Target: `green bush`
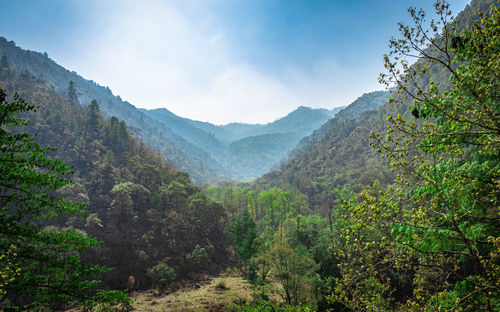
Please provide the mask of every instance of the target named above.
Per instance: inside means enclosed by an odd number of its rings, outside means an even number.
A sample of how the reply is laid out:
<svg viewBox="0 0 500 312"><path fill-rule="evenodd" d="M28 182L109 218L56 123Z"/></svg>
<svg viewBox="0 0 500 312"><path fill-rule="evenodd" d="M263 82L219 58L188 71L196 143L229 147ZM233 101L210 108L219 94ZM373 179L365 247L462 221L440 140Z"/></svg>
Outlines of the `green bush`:
<svg viewBox="0 0 500 312"><path fill-rule="evenodd" d="M160 262L160 263L154 266L150 271L150 276L153 280L156 285L162 290L163 290L170 286L172 283L176 278L176 274L174 270L166 264Z"/></svg>

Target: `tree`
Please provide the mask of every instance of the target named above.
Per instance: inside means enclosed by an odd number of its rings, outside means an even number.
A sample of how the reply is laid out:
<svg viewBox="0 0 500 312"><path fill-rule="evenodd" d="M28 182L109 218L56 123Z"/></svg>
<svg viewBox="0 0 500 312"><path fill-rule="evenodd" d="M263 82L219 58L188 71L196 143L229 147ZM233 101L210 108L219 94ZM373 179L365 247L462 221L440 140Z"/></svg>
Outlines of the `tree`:
<svg viewBox="0 0 500 312"><path fill-rule="evenodd" d="M5 92L0 88L0 261L7 261L7 265L2 271L7 271L9 278L8 283L1 282L0 293L5 293L5 300L0 301L0 308L7 310L24 310L40 304L57 305L76 299L86 308L99 304L100 309L105 309L113 304L129 305L130 299L121 291L98 291L99 276L110 270L97 265L87 265L82 262L81 255L88 249L99 245L97 240L71 229L62 229L47 225L54 219L68 215L81 213L83 204L66 200L56 194L58 190L69 183L65 178L72 170L61 160L52 158L47 155L53 149L41 147L29 133L17 131L19 126L27 125L27 120L15 116L34 110L34 106L29 105L15 94L12 102L8 102Z"/></svg>
<svg viewBox="0 0 500 312"><path fill-rule="evenodd" d="M275 241L271 248L265 255L270 259L272 275L275 279L283 288L283 297L287 304L298 305L313 301L314 285L318 278L315 272L317 269L317 264L311 259L303 245L298 248L294 249L290 247L286 239L278 237Z"/></svg>
<svg viewBox="0 0 500 312"><path fill-rule="evenodd" d="M77 91L72 80L70 80L66 91L66 96L71 104L79 104L78 96L77 95Z"/></svg>
<svg viewBox="0 0 500 312"><path fill-rule="evenodd" d="M164 263L159 263L153 267L149 272L149 274L154 281L154 282L162 291L169 287L172 284L176 277L175 271L166 264Z"/></svg>
<svg viewBox="0 0 500 312"><path fill-rule="evenodd" d="M92 100L88 107L88 126L91 132L95 134L98 133L99 127L100 113L100 109L99 105L95 99L93 100Z"/></svg>
<svg viewBox="0 0 500 312"><path fill-rule="evenodd" d="M365 191L359 204L352 202L343 206L352 222L344 230L338 253L344 260L341 269L343 276L337 285L331 299L340 300L353 310L366 311L384 310L459 311L500 311L500 228L498 202L500 195L500 158L498 146L500 133L499 106L498 96L500 67L500 12L494 5L487 14L479 12L477 18L466 28L458 22L450 23L451 14L445 1L437 1L435 6L439 19L430 23L430 30L424 29L425 15L422 10L409 9L416 26L399 25L403 38L390 40L391 53L385 57L385 65L390 74L381 76L386 84L396 83L398 92L391 100L404 107L408 101L414 102L407 115L388 116L389 127L385 136L374 133L374 147L387 159L397 175L396 183L387 190L375 188ZM408 60L415 56L420 60L411 66ZM450 76L449 82L439 81L436 77Z"/></svg>
<svg viewBox="0 0 500 312"><path fill-rule="evenodd" d="M232 228L232 239L235 244L235 248L238 253L244 262L250 260L256 252L256 246L254 245L254 241L257 236L256 228L256 224L249 214L248 211L244 211L242 215L238 216Z"/></svg>

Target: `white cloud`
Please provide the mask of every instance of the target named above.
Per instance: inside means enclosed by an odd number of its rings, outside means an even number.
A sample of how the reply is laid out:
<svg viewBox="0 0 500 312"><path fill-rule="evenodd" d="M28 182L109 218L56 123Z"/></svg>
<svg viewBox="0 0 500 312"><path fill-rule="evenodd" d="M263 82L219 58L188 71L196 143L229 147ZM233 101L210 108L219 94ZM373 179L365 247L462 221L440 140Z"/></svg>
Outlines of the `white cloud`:
<svg viewBox="0 0 500 312"><path fill-rule="evenodd" d="M298 68L284 68L282 73L270 75L243 60L232 60L230 48L225 40L224 31L212 16L187 16L180 7L161 1L119 1L99 7L100 13L95 15L102 20L94 21L100 25L98 33L87 37L89 48L81 52L76 70L85 76L111 88L113 92L138 107L151 108L164 107L181 116L217 123L240 122L268 122L285 115L300 105L329 108L347 104L359 95L359 84L380 89L375 82L376 77L360 77L360 73L342 67L331 60L320 60L307 72Z"/></svg>

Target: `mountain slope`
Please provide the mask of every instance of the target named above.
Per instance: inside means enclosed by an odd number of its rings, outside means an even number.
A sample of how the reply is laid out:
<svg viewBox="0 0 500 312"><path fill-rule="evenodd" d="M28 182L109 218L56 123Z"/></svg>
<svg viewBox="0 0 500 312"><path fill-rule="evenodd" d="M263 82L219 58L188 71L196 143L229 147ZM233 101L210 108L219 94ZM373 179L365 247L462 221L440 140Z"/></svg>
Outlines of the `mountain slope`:
<svg viewBox="0 0 500 312"><path fill-rule="evenodd" d="M262 125L256 124L255 125L235 123L222 126L191 120L177 116L166 109L139 110L156 122L152 123L157 127L167 126L176 134L192 144L201 148L208 153L210 157L217 160L224 168L223 174L228 178L240 180L257 177L265 173L278 164L283 157L298 143L301 138L311 133L334 115L340 108L332 110L322 109L314 109L302 106L282 118L270 123Z"/></svg>
<svg viewBox="0 0 500 312"><path fill-rule="evenodd" d="M240 130L245 130L240 132L239 136L243 136L242 138L231 143L228 152L229 159L228 160L230 167L233 168L233 177L237 179L254 178L259 176L267 172L278 165L281 160L285 157L290 150L294 148L301 138L311 133L336 113L325 109L314 109L301 106L286 116L271 123L266 124L259 127L239 125ZM232 127L238 126L234 123Z"/></svg>
<svg viewBox="0 0 500 312"><path fill-rule="evenodd" d="M391 179L390 173L383 169L384 165L369 146L370 130L379 129L378 125L384 125L386 114L379 109L387 102L389 93L384 91L377 91L363 95L341 111L310 136L303 139L291 153L287 161L283 163L280 168L261 177L256 183L263 185L278 186L283 188L296 187L302 192L309 195L311 207L317 209L330 195L330 190L347 186L353 190L358 190L363 185L371 184L375 179L386 181Z"/></svg>
<svg viewBox="0 0 500 312"><path fill-rule="evenodd" d="M288 162L282 164L281 168L265 175L258 180L259 185L288 187L293 186L309 195L311 206L315 209L319 209L322 204L330 202L333 198L330 192L332 189L345 187L350 191L357 192L370 185L376 180L384 184L390 183L393 177L386 164L369 145L371 131L383 133L387 130L386 117L400 114L408 118L412 118L409 108L413 105L410 99L397 107L385 101L388 92L365 94L347 108L340 112L311 136L303 139L291 153ZM474 0L456 17L460 22L458 29L463 28L473 15L476 8L486 9L492 4L498 5L498 1L482 0ZM447 88L449 84L449 77L443 69L435 64L429 68L430 76L418 82L424 88L432 80L441 88ZM355 104L367 108L371 97L379 98L375 101L380 107L376 110L370 110L360 114L351 111Z"/></svg>
<svg viewBox="0 0 500 312"><path fill-rule="evenodd" d="M139 110L159 123L169 127L174 132L192 144L199 147L211 155L210 156L219 161L223 160L223 155L225 151L225 145L213 134L209 130L208 132L194 125L189 119L180 117L163 108L159 109L150 110L142 109Z"/></svg>
<svg viewBox="0 0 500 312"><path fill-rule="evenodd" d="M221 206L210 200L195 186L190 182L186 173L178 171L160 155L134 138L123 122L114 117L107 119L100 115L98 106L83 107L59 95L49 84L7 68L0 68L0 87L12 95L16 92L29 103L37 106L36 112L24 114L31 123L22 130L37 134L35 138L41 145L59 148L51 156L63 159L74 168L75 174L70 177L74 183L63 188L61 192L66 198L86 203L86 215L76 215L57 221L50 229L55 230L59 227L75 228L79 233L92 235L104 243L102 247L84 256L92 258L92 262L114 267L113 271L105 277L104 286L114 289L125 289L128 275L133 275L141 288L150 287L157 277L150 271L159 264L174 271L174 279L185 279L195 272L212 272L221 268L228 257L227 250L228 239L224 233L225 214Z"/></svg>
<svg viewBox="0 0 500 312"><path fill-rule="evenodd" d="M303 151L308 148L309 144L314 141L318 141L336 125L340 123L352 120L358 120L365 110L376 110L384 104L389 96L389 92L385 91L376 91L364 94L356 99L354 102L337 112L333 118L329 120L318 129L311 135L303 138L291 152L290 151L289 157L299 154Z"/></svg>
<svg viewBox="0 0 500 312"><path fill-rule="evenodd" d="M295 135L291 133L273 133L254 136L249 136L231 143L228 149L228 161L233 169L233 175L234 179L244 179L257 177L270 170L272 166L280 162L283 157L297 142L299 138Z"/></svg>
<svg viewBox="0 0 500 312"><path fill-rule="evenodd" d="M38 79L49 82L59 94L65 94L69 81L73 81L78 92L78 97L81 104L88 105L93 98L100 103L102 111L109 116L115 116L125 121L130 128L134 129L137 136L171 161L178 169L188 172L193 180L198 183L209 181L216 181L221 179L222 167L204 151L178 135L166 125L154 124L155 120L144 114L128 102L124 101L118 96L114 96L109 88L101 86L94 82L83 78L76 73L67 70L53 61L44 54L22 49L16 46L13 41L8 41L0 36L0 55L7 55L11 67L28 76L33 75Z"/></svg>
<svg viewBox="0 0 500 312"><path fill-rule="evenodd" d="M134 134L168 159L180 170L187 171L196 184L217 182L226 179L243 179L256 177L264 173L277 164L304 136L308 135L334 115L335 110L315 109L300 107L286 116L268 124L260 125L229 124L223 127L204 122L196 121L177 116L166 109L145 110L140 109L112 94L111 90L92 81L87 80L55 63L45 54L21 49L11 42L0 36L0 55L6 55L12 67L27 76L33 75L38 79L49 82L59 94L66 95L69 82L73 81L80 104L87 106L93 98L100 103L102 112L108 116L115 116L124 121ZM252 138L233 145L235 141L248 137L255 137L266 135L261 144L251 144ZM246 152L236 150L237 146L243 148ZM267 152L260 153L261 148Z"/></svg>

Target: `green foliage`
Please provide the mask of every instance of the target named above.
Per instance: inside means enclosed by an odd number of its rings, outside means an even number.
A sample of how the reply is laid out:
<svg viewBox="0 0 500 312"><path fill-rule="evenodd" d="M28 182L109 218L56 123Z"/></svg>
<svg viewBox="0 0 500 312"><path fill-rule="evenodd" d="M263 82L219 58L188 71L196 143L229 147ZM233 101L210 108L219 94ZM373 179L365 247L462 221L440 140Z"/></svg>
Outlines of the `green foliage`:
<svg viewBox="0 0 500 312"><path fill-rule="evenodd" d="M256 303L269 303L270 288L280 285L280 292L285 302L292 305L307 304L312 308L321 303L324 310L331 307L323 297L327 292L328 286L320 280L334 276L338 278L337 261L332 252L331 239L338 231L338 222L334 221L330 227L330 222L322 217L310 214L307 203L307 197L296 189L285 191L278 188L262 189L255 185L251 187L226 185L225 187L209 187L207 193L223 204L228 215L238 215L232 219L232 233L235 249L245 261L245 267L247 278L254 288L253 295Z"/></svg>
<svg viewBox="0 0 500 312"><path fill-rule="evenodd" d="M89 108L88 113L88 123L89 131L96 131L99 127L100 113L100 109L98 104L96 100L92 100L88 107Z"/></svg>
<svg viewBox="0 0 500 312"><path fill-rule="evenodd" d="M200 268L204 268L208 266L210 262L210 255L213 251L214 247L210 245L202 247L197 244L194 249L184 257L189 268L188 272L195 272Z"/></svg>
<svg viewBox="0 0 500 312"><path fill-rule="evenodd" d="M272 276L279 282L283 289L283 296L287 304L296 305L302 304L313 301L315 297L314 288L317 277L316 273L317 267L316 263L310 257L306 249L299 247L293 250L284 239L277 239L269 251L264 255L270 260Z"/></svg>
<svg viewBox="0 0 500 312"><path fill-rule="evenodd" d="M254 241L257 236L256 229L256 225L254 221L250 216L247 211L244 211L242 215L237 218L232 228L232 238L235 245L235 248L241 258L246 262L255 254L256 250L254 243Z"/></svg>
<svg viewBox="0 0 500 312"><path fill-rule="evenodd" d="M351 309L370 311L444 310L449 311L498 311L500 307L500 278L498 244L500 232L498 210L500 167L498 147L500 128L498 96L500 11L493 5L488 13L479 13L477 20L459 34L457 24L448 23L451 14L446 3L439 1L435 5L439 20L430 22L430 31L423 30L424 12L410 9L416 27L401 25L402 39L390 41L391 53L385 58L389 76L381 76L388 83L395 81L398 85L399 95L394 98L395 102L413 101L412 117L406 118L400 115L387 117L390 125L385 136L374 133L375 146L388 161L397 175L396 183L387 190L375 186L364 192L358 203L348 202L343 207L350 222L343 232L337 249L339 257L345 259L341 265L342 278L335 287L332 299L341 301ZM445 89L426 76L437 68L450 76L450 88ZM410 66L404 57L419 54L420 61Z"/></svg>
<svg viewBox="0 0 500 312"><path fill-rule="evenodd" d="M0 303L8 293L6 289L9 284L15 281L16 277L20 275L20 268L14 261L17 256L15 252L15 246L11 244L6 250L2 250L2 252L0 255L0 262L1 266L0 273Z"/></svg>
<svg viewBox="0 0 500 312"><path fill-rule="evenodd" d="M66 96L71 104L79 104L78 96L77 95L77 91L75 87L74 82L71 80L70 79L66 92Z"/></svg>
<svg viewBox="0 0 500 312"><path fill-rule="evenodd" d="M176 276L175 271L166 264L164 263L159 263L152 268L149 273L154 282L154 284L158 286L161 290L164 290L170 286L176 278Z"/></svg>
<svg viewBox="0 0 500 312"><path fill-rule="evenodd" d="M1 294L10 301L0 302L0 307L5 305L5 309L26 309L33 305L64 303L70 300L78 300L86 306L93 306L99 303L106 305L120 303L127 306L131 301L123 292L101 292L97 290L99 283L98 276L110 270L97 265L85 265L81 260L82 253L98 244L96 239L82 235L71 229L50 229L45 226L52 219L80 213L82 209L82 203L69 201L54 192L69 183L63 176L71 173L71 169L62 161L48 156L51 149L42 147L34 140L32 135L26 132L18 132L17 128L29 123L24 119L17 116L22 113L35 109L15 94L12 101L8 102L4 91L0 88L0 174L2 178L0 182L0 257L3 262Z"/></svg>

